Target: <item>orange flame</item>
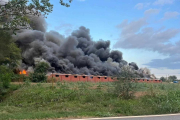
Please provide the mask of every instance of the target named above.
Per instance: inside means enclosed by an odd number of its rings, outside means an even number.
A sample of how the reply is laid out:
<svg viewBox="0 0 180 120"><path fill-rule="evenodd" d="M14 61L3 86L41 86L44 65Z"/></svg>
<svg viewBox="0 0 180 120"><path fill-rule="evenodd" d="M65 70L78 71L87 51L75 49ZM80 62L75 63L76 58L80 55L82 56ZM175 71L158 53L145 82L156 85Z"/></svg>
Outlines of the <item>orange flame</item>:
<svg viewBox="0 0 180 120"><path fill-rule="evenodd" d="M26 70L22 70L24 71L20 71L20 74L27 74Z"/></svg>

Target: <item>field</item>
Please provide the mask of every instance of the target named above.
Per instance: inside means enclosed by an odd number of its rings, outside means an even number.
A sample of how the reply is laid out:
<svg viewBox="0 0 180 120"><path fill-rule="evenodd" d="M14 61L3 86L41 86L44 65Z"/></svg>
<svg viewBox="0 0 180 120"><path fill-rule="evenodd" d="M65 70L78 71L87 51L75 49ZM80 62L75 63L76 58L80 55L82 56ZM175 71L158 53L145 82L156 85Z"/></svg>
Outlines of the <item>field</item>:
<svg viewBox="0 0 180 120"><path fill-rule="evenodd" d="M13 85L19 89L7 95L4 101L0 103L0 119L4 120L9 119L32 119L55 118L75 118L98 117L104 117L128 115L141 115L158 114L175 113L180 112L180 84L172 84L166 83L158 84L136 83L137 89L136 87L135 97L131 99L124 99L121 97L117 97L114 93L115 89L115 83L81 83L83 82L75 83L69 83L65 82L61 83L59 82L53 85L55 86L53 88L51 84L44 83L32 84L28 82L21 85Z"/></svg>

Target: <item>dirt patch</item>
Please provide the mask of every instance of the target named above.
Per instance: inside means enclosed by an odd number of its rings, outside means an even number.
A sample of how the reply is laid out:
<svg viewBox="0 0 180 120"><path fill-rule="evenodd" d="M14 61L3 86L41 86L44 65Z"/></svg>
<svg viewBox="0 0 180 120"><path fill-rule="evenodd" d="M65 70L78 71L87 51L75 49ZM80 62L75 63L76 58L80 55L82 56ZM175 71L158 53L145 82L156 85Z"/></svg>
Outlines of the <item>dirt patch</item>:
<svg viewBox="0 0 180 120"><path fill-rule="evenodd" d="M148 92L140 91L138 92L137 92L133 95L135 95L135 98L139 98L148 94L146 93Z"/></svg>

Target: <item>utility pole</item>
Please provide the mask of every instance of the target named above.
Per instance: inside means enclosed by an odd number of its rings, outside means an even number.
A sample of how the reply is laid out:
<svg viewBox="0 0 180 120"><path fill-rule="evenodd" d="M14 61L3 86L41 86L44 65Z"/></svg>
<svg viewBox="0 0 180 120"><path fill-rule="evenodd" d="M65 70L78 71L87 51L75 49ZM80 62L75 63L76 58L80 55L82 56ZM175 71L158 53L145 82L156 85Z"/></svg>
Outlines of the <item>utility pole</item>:
<svg viewBox="0 0 180 120"><path fill-rule="evenodd" d="M54 80L53 76L54 70L52 70L52 88L54 88Z"/></svg>

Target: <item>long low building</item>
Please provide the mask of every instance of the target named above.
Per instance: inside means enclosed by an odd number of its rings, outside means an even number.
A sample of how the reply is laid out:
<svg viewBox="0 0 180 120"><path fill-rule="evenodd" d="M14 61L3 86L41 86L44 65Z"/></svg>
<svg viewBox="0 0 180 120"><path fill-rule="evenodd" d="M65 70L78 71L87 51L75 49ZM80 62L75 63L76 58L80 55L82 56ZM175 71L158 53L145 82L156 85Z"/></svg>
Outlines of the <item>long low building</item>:
<svg viewBox="0 0 180 120"><path fill-rule="evenodd" d="M141 78L138 78L131 80L134 81L141 83L162 83L162 80L156 79L149 79Z"/></svg>
<svg viewBox="0 0 180 120"><path fill-rule="evenodd" d="M76 75L68 74L53 73L54 74L50 73L52 74L47 74L49 82L52 78L56 80L54 81L63 81L76 82L80 81L81 82L112 82L117 80L117 78L113 77L115 78L106 76L100 76L86 75L82 75L74 74Z"/></svg>
<svg viewBox="0 0 180 120"><path fill-rule="evenodd" d="M52 73L48 74L47 73L48 81L50 81L52 80L52 78L56 81L54 82L60 81L75 82L79 82L77 81L84 82L112 82L117 81L117 77L102 76L86 75L82 75L74 74L76 75L71 74L67 74L55 73L52 74ZM162 80L155 79L151 79L135 78L137 79L132 79L132 82L137 82L144 83L142 82L149 83L162 83Z"/></svg>

